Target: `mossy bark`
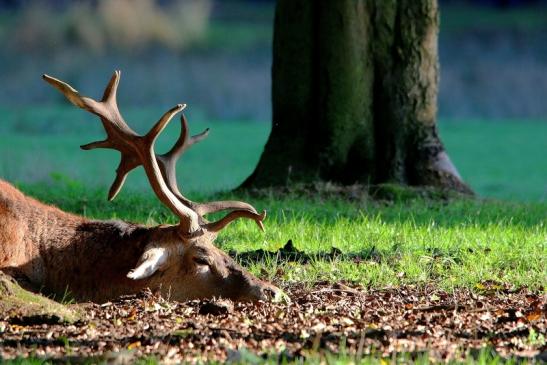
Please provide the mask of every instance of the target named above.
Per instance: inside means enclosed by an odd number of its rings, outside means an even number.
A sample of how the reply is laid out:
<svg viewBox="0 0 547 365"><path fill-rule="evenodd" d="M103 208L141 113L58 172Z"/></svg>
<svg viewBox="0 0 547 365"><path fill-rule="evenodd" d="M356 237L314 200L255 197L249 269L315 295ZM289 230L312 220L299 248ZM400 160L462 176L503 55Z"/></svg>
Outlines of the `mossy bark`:
<svg viewBox="0 0 547 365"><path fill-rule="evenodd" d="M438 135L436 121L437 94L439 74L437 39L439 24L437 0L278 0L275 21L272 79L273 118L272 131L256 170L244 183L244 187L276 186L299 182L326 180L344 184L393 182L414 185L428 185L470 192L448 157Z"/></svg>
<svg viewBox="0 0 547 365"><path fill-rule="evenodd" d="M36 294L24 289L11 277L0 271L0 320L7 320L12 322L31 323L41 322L46 323L74 322L80 319L80 313L76 310L47 298L39 294Z"/></svg>

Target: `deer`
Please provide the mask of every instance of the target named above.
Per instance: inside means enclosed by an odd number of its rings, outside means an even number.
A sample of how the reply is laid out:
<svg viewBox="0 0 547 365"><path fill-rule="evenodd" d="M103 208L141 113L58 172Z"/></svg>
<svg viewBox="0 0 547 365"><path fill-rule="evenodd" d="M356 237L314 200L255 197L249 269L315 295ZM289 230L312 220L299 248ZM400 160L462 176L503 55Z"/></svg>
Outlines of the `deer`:
<svg viewBox="0 0 547 365"><path fill-rule="evenodd" d="M157 155L154 149L156 139L175 115L185 108L186 104L178 104L163 114L146 134L140 136L125 122L117 106L117 93L121 72L116 70L107 85L100 101L80 95L78 91L65 82L44 74L43 79L59 91L74 105L99 117L107 135L106 139L81 146L83 150L102 148L117 150L121 156L115 179L108 193L108 200L113 200L120 191L129 172L142 165L154 194L178 219L178 224L161 224L153 227L117 220L95 220L69 213L25 195L7 182L0 180L0 270L21 279L39 292L55 295L70 295L77 301L107 302L123 295L135 294L147 288L171 300L180 301L221 297L236 301L281 300L288 298L281 289L252 275L213 243L218 233L237 218L252 219L262 231L266 210L260 213L250 204L240 201L217 201L202 203L192 201L183 195L178 186L176 174L176 162L188 148L207 137L209 129L190 137L186 118L182 112L180 136L168 153ZM210 222L205 218L206 214L228 211L220 220Z"/></svg>

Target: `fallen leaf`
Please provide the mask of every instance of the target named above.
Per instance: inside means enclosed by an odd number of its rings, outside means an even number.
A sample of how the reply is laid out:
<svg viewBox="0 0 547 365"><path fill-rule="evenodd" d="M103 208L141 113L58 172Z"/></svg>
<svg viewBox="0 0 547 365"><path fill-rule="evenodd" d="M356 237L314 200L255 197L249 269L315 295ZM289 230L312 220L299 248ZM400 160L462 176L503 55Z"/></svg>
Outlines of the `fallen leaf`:
<svg viewBox="0 0 547 365"><path fill-rule="evenodd" d="M131 350L137 348L141 346L141 342L140 341L136 341L131 343L127 346L128 351L129 350Z"/></svg>
<svg viewBox="0 0 547 365"><path fill-rule="evenodd" d="M129 314L126 318L127 320L131 321L135 320L137 316L137 312L136 308L132 308Z"/></svg>
<svg viewBox="0 0 547 365"><path fill-rule="evenodd" d="M526 314L526 319L529 321L534 321L539 320L542 316L543 312L539 309L535 309L537 310L530 312Z"/></svg>

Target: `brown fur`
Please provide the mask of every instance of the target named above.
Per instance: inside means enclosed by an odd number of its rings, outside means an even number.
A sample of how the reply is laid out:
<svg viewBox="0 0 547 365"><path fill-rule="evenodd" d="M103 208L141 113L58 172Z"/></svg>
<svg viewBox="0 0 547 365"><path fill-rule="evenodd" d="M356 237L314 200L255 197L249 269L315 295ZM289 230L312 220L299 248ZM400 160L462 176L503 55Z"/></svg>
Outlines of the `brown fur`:
<svg viewBox="0 0 547 365"><path fill-rule="evenodd" d="M0 270L24 276L37 289L60 296L67 293L78 300L106 301L121 295L134 293L148 287L176 300L221 296L239 300L267 299L270 295L280 290L257 279L242 268L223 252L211 244L213 237L205 236L186 242L179 237L175 226L148 227L119 221L96 221L64 212L53 206L49 206L23 194L9 183L0 180ZM168 262L157 272L148 278L140 280L129 279L126 275L138 263L146 248L151 246L167 248L170 253Z"/></svg>

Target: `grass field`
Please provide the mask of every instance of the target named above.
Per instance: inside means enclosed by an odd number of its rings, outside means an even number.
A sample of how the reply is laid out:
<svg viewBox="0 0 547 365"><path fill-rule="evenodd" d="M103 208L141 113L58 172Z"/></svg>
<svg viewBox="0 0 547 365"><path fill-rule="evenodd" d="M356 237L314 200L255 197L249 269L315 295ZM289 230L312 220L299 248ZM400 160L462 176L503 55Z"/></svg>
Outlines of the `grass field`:
<svg viewBox="0 0 547 365"><path fill-rule="evenodd" d="M434 284L445 289L460 287L474 288L486 279L517 286L528 286L535 289L541 289L547 276L547 228L546 221L547 203L510 203L474 200L456 200L449 203L424 200L416 195L404 193L396 202L375 202L365 195L351 202L345 197L326 193L316 197L303 197L298 194L280 195L267 191L261 197L245 197L259 210L265 209L269 212L266 233L259 232L254 224L243 221L236 222L220 236L217 242L225 251L234 250L239 253L260 249L277 251L290 239L298 249L312 254L312 265L278 262L273 254L270 260L251 262L251 269L257 274L271 279L282 270L282 282L304 281L310 283L320 280L334 281L344 279L359 282L375 288L403 284ZM119 218L151 224L174 222L172 216L149 194L143 195L127 193L112 203L104 201L104 190L90 190L77 183L67 184L61 182L53 189L45 189L41 186L23 186L24 190L43 201L51 202L66 210L100 219ZM325 258L321 255L329 252L334 246L344 254ZM198 201L228 196L210 196L192 194L192 198Z"/></svg>

